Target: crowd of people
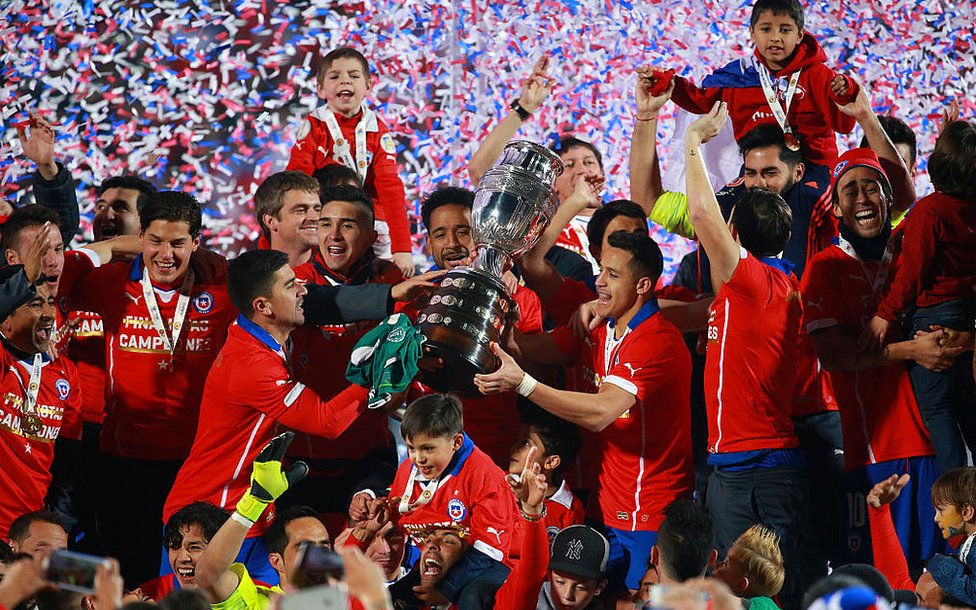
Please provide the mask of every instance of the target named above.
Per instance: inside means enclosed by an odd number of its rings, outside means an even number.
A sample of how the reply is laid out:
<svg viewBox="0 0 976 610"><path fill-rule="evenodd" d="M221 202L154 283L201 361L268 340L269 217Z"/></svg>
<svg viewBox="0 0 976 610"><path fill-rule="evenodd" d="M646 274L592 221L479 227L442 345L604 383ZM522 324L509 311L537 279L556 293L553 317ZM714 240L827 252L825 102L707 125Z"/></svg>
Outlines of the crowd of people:
<svg viewBox="0 0 976 610"><path fill-rule="evenodd" d="M589 141L566 135L554 149L564 166L553 187L560 206L538 243L499 279L518 309L501 341L490 345L498 367L456 385L476 390L458 395L424 383L443 364L425 356L415 323L445 274L474 260L473 190L446 185L423 197L421 215L433 268L416 273L394 135L364 101L374 81L363 53L343 46L322 57L316 78L322 106L303 121L286 168L263 179L253 197L261 235L252 249L229 261L201 244L203 210L192 194L159 189L137 175L112 176L97 188L92 243L68 250L80 227L76 188L57 155L52 124L36 113L19 133L25 157L35 164L33 204L11 210L0 228L6 265L0 272L2 368L0 519L1 609L141 610L151 603L170 609L265 610L346 607L380 609L868 608L903 602L929 607L976 607L976 468L968 465L976 440L976 123L946 107L927 169L935 193L916 197L916 135L897 117L875 115L865 86L829 68L797 0L754 0L749 29L756 53L715 71L698 86L666 69L637 69L628 199L605 200L602 155ZM550 93L549 58L543 57L526 77L519 97L469 160L470 181L476 184ZM684 192L663 189L656 141L662 108L670 101L698 118L684 131ZM703 152L730 121L743 162L739 178L715 192ZM104 558L88 588L51 588L50 559L63 548ZM698 243L664 286L662 252L648 234L648 219ZM860 147L838 152L835 135L859 126Z"/></svg>

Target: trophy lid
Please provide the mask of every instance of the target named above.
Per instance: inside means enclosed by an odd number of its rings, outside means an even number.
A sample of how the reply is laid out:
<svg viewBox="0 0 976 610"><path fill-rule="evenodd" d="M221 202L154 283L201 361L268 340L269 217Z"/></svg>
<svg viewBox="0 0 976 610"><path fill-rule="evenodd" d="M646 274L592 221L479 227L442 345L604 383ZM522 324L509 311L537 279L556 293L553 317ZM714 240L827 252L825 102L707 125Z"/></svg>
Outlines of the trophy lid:
<svg viewBox="0 0 976 610"><path fill-rule="evenodd" d="M556 178L563 173L564 166L559 155L545 147L527 140L515 140L506 145L495 167L506 165L518 167L533 174L550 186L554 185Z"/></svg>

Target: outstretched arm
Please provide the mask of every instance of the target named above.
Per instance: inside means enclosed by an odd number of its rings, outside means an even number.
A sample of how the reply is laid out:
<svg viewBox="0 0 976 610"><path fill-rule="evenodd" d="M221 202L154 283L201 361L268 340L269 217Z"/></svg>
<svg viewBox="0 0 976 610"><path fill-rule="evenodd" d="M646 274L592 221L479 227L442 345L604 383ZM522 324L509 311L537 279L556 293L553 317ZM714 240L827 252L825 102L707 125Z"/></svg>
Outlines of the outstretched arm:
<svg viewBox="0 0 976 610"><path fill-rule="evenodd" d="M637 69L638 78L635 93L637 109L629 159L631 199L642 207L646 215L650 216L657 200L663 192L659 159L656 149L657 120L660 110L669 99L674 89L674 80L670 80L664 92L658 95L652 95L658 71L646 66Z"/></svg>
<svg viewBox="0 0 976 610"><path fill-rule="evenodd" d="M63 243L66 248L78 230L80 218L77 197L72 177L66 168L55 161L54 149L55 133L52 125L35 112L31 112L27 126L31 127L29 138L23 126L17 126L17 132L26 157L35 163L37 169L34 175L34 193L37 204L51 209L58 213Z"/></svg>
<svg viewBox="0 0 976 610"><path fill-rule="evenodd" d="M489 134L482 142L477 151L473 154L469 163L468 170L472 185L477 186L482 176L495 162L500 156L506 144L515 134L523 123L523 118L513 109ZM522 93L518 101L520 106L530 114L536 110L549 94L552 84L547 73L549 62L549 55L543 55L534 66L531 74L524 80Z"/></svg>
<svg viewBox="0 0 976 610"><path fill-rule="evenodd" d="M725 221L710 183L701 153L701 144L718 135L728 119L728 111L726 102L716 102L709 113L704 115L688 127L685 139L686 189L690 219L701 244L709 256L715 291L731 278L740 260L740 247L733 237Z"/></svg>

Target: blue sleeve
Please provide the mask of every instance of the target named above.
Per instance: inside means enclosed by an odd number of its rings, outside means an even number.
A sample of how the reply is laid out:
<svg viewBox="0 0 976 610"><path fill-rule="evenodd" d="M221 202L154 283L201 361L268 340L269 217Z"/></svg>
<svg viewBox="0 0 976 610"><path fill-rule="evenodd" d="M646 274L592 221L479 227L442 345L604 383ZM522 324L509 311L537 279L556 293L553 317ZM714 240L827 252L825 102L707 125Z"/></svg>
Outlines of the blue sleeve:
<svg viewBox="0 0 976 610"><path fill-rule="evenodd" d="M468 549L459 561L452 566L435 588L447 599L456 602L463 593L467 596L473 592L464 590L477 581L477 589L484 594L492 596L508 577L510 570L500 562L472 547Z"/></svg>
<svg viewBox="0 0 976 610"><path fill-rule="evenodd" d="M37 204L53 210L58 214L60 231L66 250L79 228L80 220L78 202L73 180L70 173L61 163L57 163L59 173L51 180L45 180L37 170L33 175L34 195Z"/></svg>

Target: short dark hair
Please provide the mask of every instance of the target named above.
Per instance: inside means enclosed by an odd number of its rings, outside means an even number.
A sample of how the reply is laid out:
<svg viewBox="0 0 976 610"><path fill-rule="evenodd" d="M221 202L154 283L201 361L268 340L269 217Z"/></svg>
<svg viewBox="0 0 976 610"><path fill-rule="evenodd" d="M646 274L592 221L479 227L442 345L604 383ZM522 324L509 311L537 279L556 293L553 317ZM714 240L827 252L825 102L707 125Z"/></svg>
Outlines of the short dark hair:
<svg viewBox="0 0 976 610"><path fill-rule="evenodd" d="M949 124L938 137L935 148L928 161L928 172L935 190L953 197L972 202L976 201L976 123L959 120Z"/></svg>
<svg viewBox="0 0 976 610"><path fill-rule="evenodd" d="M905 144L909 146L911 153L911 157L907 163L910 167L915 164L917 157L917 136L910 126L904 121L897 117L889 115L876 115L883 129L893 144ZM859 143L859 148L870 148L869 143L865 135Z"/></svg>
<svg viewBox="0 0 976 610"><path fill-rule="evenodd" d="M656 545L668 573L679 581L683 581L702 576L707 568L714 545L713 522L707 510L692 500L685 498L680 498L671 502L665 509L665 516L658 529Z"/></svg>
<svg viewBox="0 0 976 610"><path fill-rule="evenodd" d="M48 510L39 510L25 513L16 518L12 523L8 531L8 540L15 541L20 544L27 538L29 531L31 525L36 522L47 523L59 526L64 530L64 525L60 516L55 512Z"/></svg>
<svg viewBox="0 0 976 610"><path fill-rule="evenodd" d="M663 271L663 255L658 245L649 235L640 233L632 233L624 231L616 231L607 238L609 246L627 251L632 257L629 266L636 278L648 277L654 286Z"/></svg>
<svg viewBox="0 0 976 610"><path fill-rule="evenodd" d="M257 296L270 296L275 274L278 270L289 263L288 254L275 250L256 250L243 253L229 262L227 276L228 285L227 290L231 301L241 314L250 319L254 314L252 303Z"/></svg>
<svg viewBox="0 0 976 610"><path fill-rule="evenodd" d="M175 512L167 522L164 528L163 544L165 548L170 549L179 548L183 542L182 528L197 525L203 530L204 538L209 542L229 516L228 512L209 502L200 501L188 505Z"/></svg>
<svg viewBox="0 0 976 610"><path fill-rule="evenodd" d="M754 27L758 22L763 12L768 11L772 11L774 15L779 14L787 14L796 24L799 30L803 30L804 26L804 10L799 0L756 0L753 7L750 19L750 27Z"/></svg>
<svg viewBox="0 0 976 610"><path fill-rule="evenodd" d="M361 63L366 79L370 79L370 67L368 61L360 51L350 47L339 47L331 51L324 56L321 61L317 73L317 82L320 83L324 80L326 74L334 61L344 58L349 58L357 60Z"/></svg>
<svg viewBox="0 0 976 610"><path fill-rule="evenodd" d="M596 147L591 143L580 139L574 136L562 136L559 140L551 149L561 156L573 148L581 147L587 149L594 154L601 170L603 169L603 162L602 155Z"/></svg>
<svg viewBox="0 0 976 610"><path fill-rule="evenodd" d="M274 553L283 554L288 544L288 540L286 532L286 527L289 523L298 519L307 517L314 518L322 522L320 514L313 508L309 506L298 505L289 507L278 513L274 521L265 533L265 540L269 553Z"/></svg>
<svg viewBox="0 0 976 610"><path fill-rule="evenodd" d="M255 217L265 237L270 237L270 230L262 218L266 215L277 217L280 213L283 206L283 195L289 191L300 191L320 195L319 181L300 171L282 171L270 175L259 185L254 194L254 211Z"/></svg>
<svg viewBox="0 0 976 610"><path fill-rule="evenodd" d="M519 409L522 421L533 432L537 435L544 445L546 457L554 455L560 457L560 465L553 473L558 477L566 466L576 459L582 444L581 436L578 426L564 420L538 407L531 403L520 405Z"/></svg>
<svg viewBox="0 0 976 610"><path fill-rule="evenodd" d="M375 217L373 202L369 195L361 188L345 185L337 185L329 187L323 189L320 194L320 200L323 207L329 203L335 201L341 201L353 204L359 211L363 213L368 221L368 228L372 228Z"/></svg>
<svg viewBox="0 0 976 610"><path fill-rule="evenodd" d="M469 209L473 208L475 197L475 192L465 188L453 186L441 186L434 191L423 200L421 207L421 216L425 228L429 233L430 229L430 221L433 211L440 207L447 205L460 205Z"/></svg>
<svg viewBox="0 0 976 610"><path fill-rule="evenodd" d="M589 243L601 248L606 229L612 220L618 216L625 216L642 220L646 226L647 216L643 209L635 202L624 199L619 199L610 202L597 209L593 214L587 226L586 232Z"/></svg>
<svg viewBox="0 0 976 610"><path fill-rule="evenodd" d="M932 506L945 505L951 505L961 512L966 503L976 509L976 467L961 467L946 471L939 476L932 485L930 490Z"/></svg>
<svg viewBox="0 0 976 610"><path fill-rule="evenodd" d="M323 190L329 187L341 185L347 185L351 182L357 186L362 187L362 183L356 171L340 163L331 163L313 171L312 176L319 182L320 188Z"/></svg>
<svg viewBox="0 0 976 610"><path fill-rule="evenodd" d="M123 175L110 178L101 183L96 190L96 195L100 197L108 190L112 188L128 189L135 190L139 192L136 203L137 211L141 211L148 201L150 195L157 192L157 188L149 182L143 179L133 175Z"/></svg>
<svg viewBox="0 0 976 610"><path fill-rule="evenodd" d="M50 222L55 229L59 229L59 216L54 210L38 204L32 204L16 208L10 215L7 220L0 228L2 235L2 247L4 252L8 249L18 251L21 247L20 236L23 231L28 228L43 226L46 222Z"/></svg>
<svg viewBox="0 0 976 610"><path fill-rule="evenodd" d="M406 409L401 424L401 436L406 440L412 439L419 435L424 435L432 438L441 437L452 437L457 434L463 433L463 414L462 403L455 395L434 393L423 396L412 402Z"/></svg>
<svg viewBox="0 0 976 610"><path fill-rule="evenodd" d="M210 601L200 589L180 589L172 591L159 601L158 606L161 610L211 610Z"/></svg>
<svg viewBox="0 0 976 610"><path fill-rule="evenodd" d="M795 151L791 150L786 146L784 132L777 124L763 124L752 129L740 138L737 142L740 153L743 158L752 150L761 149L776 145L779 149L779 159L792 169L803 160L799 150Z"/></svg>
<svg viewBox="0 0 976 610"><path fill-rule="evenodd" d="M150 195L146 204L140 212L140 228L144 233L152 223L157 220L172 222L186 222L189 226L189 233L193 239L199 238L202 227L202 213L201 206L197 199L191 195L177 191L159 191Z"/></svg>
<svg viewBox="0 0 976 610"><path fill-rule="evenodd" d="M782 252L790 235L792 220L792 213L789 207L779 194L769 189L756 187L745 190L736 202L732 213L731 220L738 233L740 242L745 249L756 257L774 256Z"/></svg>

